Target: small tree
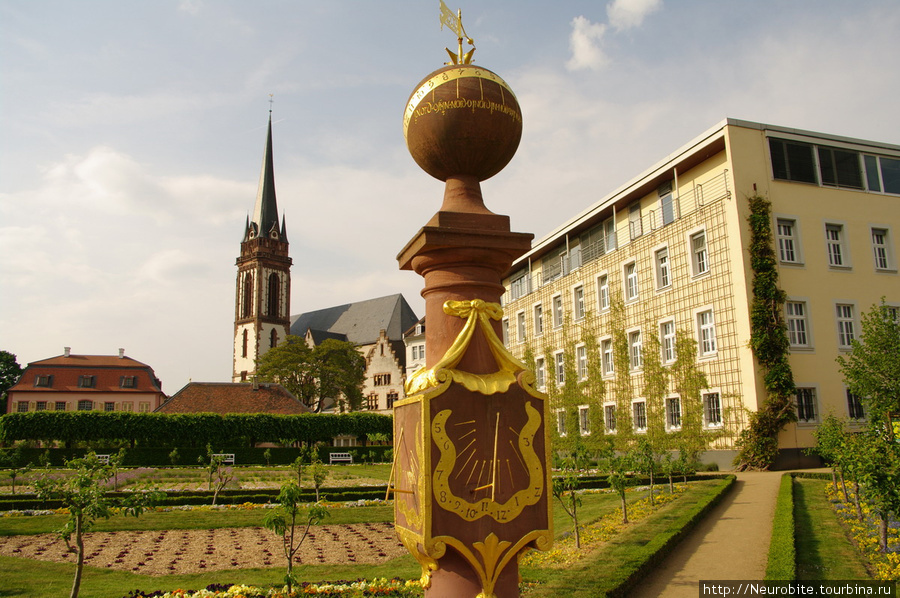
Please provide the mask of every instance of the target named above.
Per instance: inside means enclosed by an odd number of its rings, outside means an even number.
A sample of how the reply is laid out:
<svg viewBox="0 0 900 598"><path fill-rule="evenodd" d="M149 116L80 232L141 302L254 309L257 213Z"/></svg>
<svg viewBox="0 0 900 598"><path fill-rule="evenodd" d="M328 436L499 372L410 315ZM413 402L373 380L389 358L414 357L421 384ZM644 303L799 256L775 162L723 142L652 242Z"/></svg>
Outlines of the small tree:
<svg viewBox="0 0 900 598"><path fill-rule="evenodd" d="M83 534L90 529L98 519L107 519L112 515L114 507L120 507L126 515L139 516L145 508L158 501L161 496L159 492L133 492L126 498L110 498L105 495L105 482L109 479L112 470L110 466L99 461L94 453L89 453L86 457L67 461L67 467L75 469L75 475L64 479L53 479L45 472L42 478L35 482L37 497L43 500L59 498L70 513L64 526L57 532L65 541L68 551L76 555L76 568L70 598L77 598L83 573L84 559Z"/></svg>
<svg viewBox="0 0 900 598"><path fill-rule="evenodd" d="M830 413L813 433L817 445L808 451L823 458L826 462L832 466L832 481L834 489L837 490L837 472L840 472L841 482L845 502L850 501L844 481L845 457L843 449L844 445L845 429L842 421Z"/></svg>
<svg viewBox="0 0 900 598"><path fill-rule="evenodd" d="M646 438L641 438L637 443L637 449L633 454L636 467L640 472L648 475L649 479L649 496L651 505L655 505L655 499L653 490L654 482L654 474L656 463L654 452L650 440Z"/></svg>
<svg viewBox="0 0 900 598"><path fill-rule="evenodd" d="M218 494L222 490L234 479L233 469L224 466L224 455L214 453L211 446L208 443L206 459L202 456L198 457L198 462L204 463L208 474L208 490L213 491L212 506L216 504ZM215 485L213 480L215 477Z"/></svg>
<svg viewBox="0 0 900 598"><path fill-rule="evenodd" d="M300 548L308 533L311 526L319 523L329 515L328 511L321 504L317 503L304 510L301 506L301 498L302 492L299 486L291 482L283 485L277 498L278 507L267 514L264 520L264 526L282 537L284 555L287 561L287 570L285 581L290 595L295 580L292 572L294 556ZM304 526L298 538L298 521Z"/></svg>
<svg viewBox="0 0 900 598"><path fill-rule="evenodd" d="M178 450L176 446L168 455L171 464L174 466L179 462L180 455Z"/></svg>
<svg viewBox="0 0 900 598"><path fill-rule="evenodd" d="M264 452L263 454L265 462L266 462L266 466L269 467L270 465L272 454L271 450L268 447Z"/></svg>
<svg viewBox="0 0 900 598"><path fill-rule="evenodd" d="M118 472L125 458L126 450L122 448L114 454L110 455L109 460L109 465L111 469L114 487L114 491L118 491Z"/></svg>
<svg viewBox="0 0 900 598"><path fill-rule="evenodd" d="M11 482L11 491L14 496L16 492L16 480L20 475L24 475L31 471L33 467L31 463L19 466L22 459L22 452L20 447L12 450L0 453L0 466L5 467L9 467L7 474L10 478Z"/></svg>
<svg viewBox="0 0 900 598"><path fill-rule="evenodd" d="M609 486L620 496L623 519L623 523L628 524L628 517L626 495L626 490L629 484L629 479L626 472L631 468L632 463L630 457L625 455L611 457L608 461L610 474L607 479Z"/></svg>
<svg viewBox="0 0 900 598"><path fill-rule="evenodd" d="M328 471L324 464L319 459L316 453L311 459L311 464L309 468L309 472L312 478L315 490L317 502L321 500L320 493L321 488L327 477Z"/></svg>
<svg viewBox="0 0 900 598"><path fill-rule="evenodd" d="M553 494L560 502L567 515L572 519L576 548L580 549L580 528L578 516L578 508L583 504L578 490L580 484L579 471L586 466L588 458L587 450L583 443L576 441L569 456L563 460L561 474L553 478L552 490Z"/></svg>

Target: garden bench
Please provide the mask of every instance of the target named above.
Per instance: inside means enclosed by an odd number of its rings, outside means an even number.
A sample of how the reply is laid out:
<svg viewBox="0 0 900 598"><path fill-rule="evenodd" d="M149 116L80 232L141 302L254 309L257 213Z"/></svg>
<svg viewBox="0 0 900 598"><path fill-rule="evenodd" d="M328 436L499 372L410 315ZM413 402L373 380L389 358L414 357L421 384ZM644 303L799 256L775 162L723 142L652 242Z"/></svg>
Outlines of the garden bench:
<svg viewBox="0 0 900 598"><path fill-rule="evenodd" d="M353 463L353 458L351 453L329 453L329 464L340 463Z"/></svg>
<svg viewBox="0 0 900 598"><path fill-rule="evenodd" d="M99 462L105 464L109 464L110 456L109 454L96 454L95 456Z"/></svg>
<svg viewBox="0 0 900 598"><path fill-rule="evenodd" d="M222 464L235 465L235 454L213 454L212 456L215 458L222 458Z"/></svg>

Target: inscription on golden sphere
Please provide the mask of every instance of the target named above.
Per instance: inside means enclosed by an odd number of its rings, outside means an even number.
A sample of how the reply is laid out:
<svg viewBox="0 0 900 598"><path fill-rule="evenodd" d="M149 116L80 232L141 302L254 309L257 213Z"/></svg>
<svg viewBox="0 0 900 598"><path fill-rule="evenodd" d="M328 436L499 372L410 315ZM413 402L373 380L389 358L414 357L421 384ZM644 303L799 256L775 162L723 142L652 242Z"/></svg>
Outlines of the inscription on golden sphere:
<svg viewBox="0 0 900 598"><path fill-rule="evenodd" d="M516 151L522 135L522 116L516 97L507 83L494 73L479 66L462 64L448 66L434 72L423 80L409 98L404 117L404 133L409 151L418 165L429 174L442 181L453 176L473 176L482 181L494 176L509 163Z"/></svg>

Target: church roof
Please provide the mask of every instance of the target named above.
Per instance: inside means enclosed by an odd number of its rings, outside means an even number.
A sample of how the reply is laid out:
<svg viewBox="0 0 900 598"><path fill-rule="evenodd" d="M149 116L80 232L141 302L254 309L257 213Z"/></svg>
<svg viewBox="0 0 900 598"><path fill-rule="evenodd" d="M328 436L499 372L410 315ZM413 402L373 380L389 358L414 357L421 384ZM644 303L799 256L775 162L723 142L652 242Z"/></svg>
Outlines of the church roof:
<svg viewBox="0 0 900 598"><path fill-rule="evenodd" d="M254 226L256 230L256 236L269 237L273 229L282 241L287 241L286 234L286 226L283 218L279 228L279 221L276 197L274 173L271 112L270 110L268 125L266 146L261 171L256 201L253 214L248 223L247 233L249 233L250 226Z"/></svg>
<svg viewBox="0 0 900 598"><path fill-rule="evenodd" d="M290 334L304 337L309 329L317 343L322 332L332 335L324 338L340 338L333 335L343 335L348 341L358 345L364 345L376 342L381 330L385 330L388 339L402 339L403 332L413 325L418 319L401 293L323 309L291 316Z"/></svg>
<svg viewBox="0 0 900 598"><path fill-rule="evenodd" d="M190 382L160 406L155 412L168 413L265 413L289 415L310 412L295 396L278 383L210 383Z"/></svg>

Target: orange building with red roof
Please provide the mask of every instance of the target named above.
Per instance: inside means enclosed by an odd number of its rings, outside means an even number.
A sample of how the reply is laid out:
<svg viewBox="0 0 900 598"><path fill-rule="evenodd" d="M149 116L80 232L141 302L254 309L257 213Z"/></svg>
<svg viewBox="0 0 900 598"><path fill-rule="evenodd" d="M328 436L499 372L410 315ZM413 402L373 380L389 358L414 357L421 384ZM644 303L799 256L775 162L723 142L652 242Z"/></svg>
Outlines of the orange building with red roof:
<svg viewBox="0 0 900 598"><path fill-rule="evenodd" d="M121 348L118 355L74 355L67 346L63 355L29 363L17 383L8 390L8 413L50 410L61 411L125 411L148 412L155 411L167 398L161 388L161 383L150 366L126 356Z"/></svg>

